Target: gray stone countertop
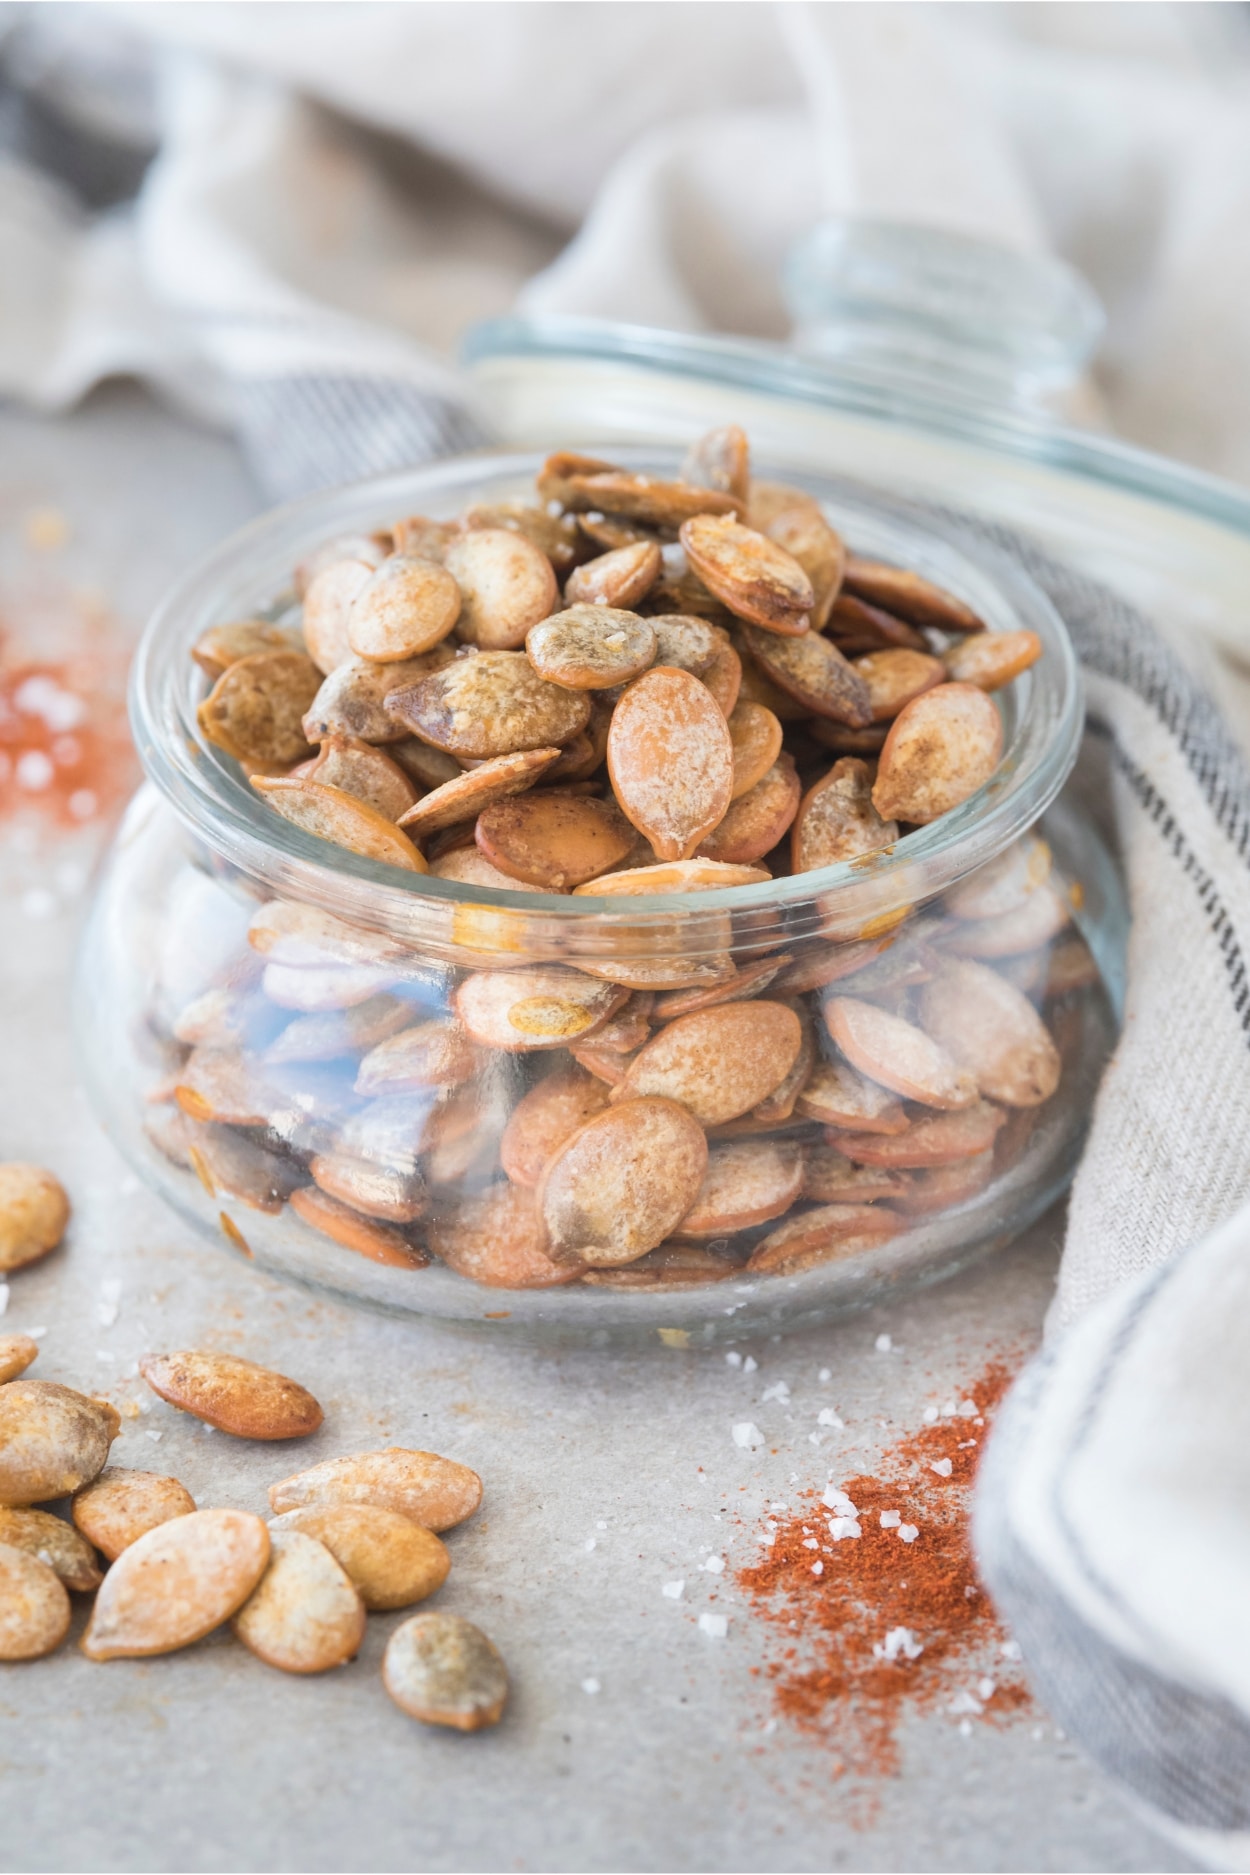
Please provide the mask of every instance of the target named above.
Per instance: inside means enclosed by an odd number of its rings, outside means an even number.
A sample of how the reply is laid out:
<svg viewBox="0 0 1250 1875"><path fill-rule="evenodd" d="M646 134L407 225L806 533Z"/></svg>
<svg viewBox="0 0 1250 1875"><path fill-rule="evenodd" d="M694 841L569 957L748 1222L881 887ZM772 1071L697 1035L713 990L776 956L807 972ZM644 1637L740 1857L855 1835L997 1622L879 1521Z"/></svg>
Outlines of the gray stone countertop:
<svg viewBox="0 0 1250 1875"><path fill-rule="evenodd" d="M310 1681L286 1677L219 1637L172 1658L93 1665L70 1643L48 1661L0 1668L0 1867L7 1870L938 1869L1142 1870L1180 1865L1035 1705L1004 1722L961 1725L945 1711L903 1717L900 1772L866 1787L837 1777L835 1753L772 1718L767 1681L754 1673L777 1643L732 1584L768 1502L839 1467L849 1476L999 1356L1016 1361L1038 1342L1062 1220L1053 1214L1010 1250L955 1281L822 1331L743 1345L757 1371L731 1366L722 1352L554 1350L384 1318L281 1285L202 1243L123 1166L93 1120L76 1078L66 992L95 835L33 842L12 828L0 834L0 1156L47 1163L69 1188L75 1217L64 1249L11 1280L4 1330L44 1329L36 1373L146 1408L124 1420L115 1462L176 1473L200 1501L265 1511L268 1483L322 1456L394 1442L437 1450L475 1466L487 1484L482 1513L450 1538L454 1570L437 1604L477 1619L506 1654L515 1690L503 1724L469 1738L416 1725L384 1697L378 1664L395 1616L371 1616L362 1655L346 1669ZM95 590L129 636L172 575L259 505L233 449L119 387L57 423L0 411L0 620L20 636L20 597L33 580ZM238 1444L151 1398L127 1370L145 1350L199 1345L241 1352L306 1380L326 1407L326 1426L297 1452ZM730 1428L749 1417L767 1434L761 1452L739 1450ZM723 1640L699 1631L698 1613L713 1607L729 1617ZM821 1406L833 1406L846 1426L811 1438ZM60 529L30 519L40 509L64 516L68 539L49 550ZM700 1568L709 1552L730 1559L719 1577ZM679 1601L660 1592L674 1578L687 1584Z"/></svg>

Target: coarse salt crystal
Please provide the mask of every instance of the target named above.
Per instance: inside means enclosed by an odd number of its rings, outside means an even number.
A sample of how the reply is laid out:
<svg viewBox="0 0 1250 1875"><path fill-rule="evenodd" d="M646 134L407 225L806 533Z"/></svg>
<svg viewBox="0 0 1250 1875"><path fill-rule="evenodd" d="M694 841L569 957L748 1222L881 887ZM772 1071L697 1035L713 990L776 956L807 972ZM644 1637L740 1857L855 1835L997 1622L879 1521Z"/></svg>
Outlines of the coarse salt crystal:
<svg viewBox="0 0 1250 1875"><path fill-rule="evenodd" d="M830 1483L826 1487L821 1500L823 1506L840 1516L854 1518L858 1516L858 1509L850 1498L838 1487Z"/></svg>
<svg viewBox="0 0 1250 1875"><path fill-rule="evenodd" d="M983 1709L980 1702L970 1691L961 1691L955 1695L954 1699L948 1704L947 1711L953 1716L964 1714L975 1716L981 1716Z"/></svg>
<svg viewBox="0 0 1250 1875"><path fill-rule="evenodd" d="M893 1344L891 1336L887 1333L877 1335L874 1345L877 1352L888 1352L892 1350Z"/></svg>
<svg viewBox="0 0 1250 1875"><path fill-rule="evenodd" d="M146 1436L155 1443L160 1442L163 1436L161 1431L153 1429L147 1429Z"/></svg>
<svg viewBox="0 0 1250 1875"><path fill-rule="evenodd" d="M673 1600L680 1600L683 1594L685 1585L684 1579L670 1581L663 1584L661 1592L664 1597Z"/></svg>
<svg viewBox="0 0 1250 1875"><path fill-rule="evenodd" d="M583 1692L589 1695L597 1694L601 1689L601 1685L599 1679L592 1677L581 1680L581 1688Z"/></svg>
<svg viewBox="0 0 1250 1875"><path fill-rule="evenodd" d="M758 1363L753 1356L748 1355L744 1358L743 1365L743 1370L744 1374L749 1374L758 1370Z"/></svg>
<svg viewBox="0 0 1250 1875"><path fill-rule="evenodd" d="M752 1450L764 1445L764 1436L756 1424L748 1421L736 1423L732 1429L733 1442L741 1449Z"/></svg>
<svg viewBox="0 0 1250 1875"><path fill-rule="evenodd" d="M783 1501L769 1502L768 1509L771 1513L777 1513L784 1514L788 1512L788 1503Z"/></svg>
<svg viewBox="0 0 1250 1875"><path fill-rule="evenodd" d="M814 1431L807 1434L809 1442L818 1447L824 1442L824 1434L818 1431Z"/></svg>
<svg viewBox="0 0 1250 1875"><path fill-rule="evenodd" d="M968 1737L972 1736L972 1726L969 1719L965 1718L960 1721L958 1728L961 1736Z"/></svg>
<svg viewBox="0 0 1250 1875"><path fill-rule="evenodd" d="M966 1399L960 1403L958 1410L959 1416L968 1417L976 1417L978 1413L978 1409L974 1401Z"/></svg>
<svg viewBox="0 0 1250 1875"><path fill-rule="evenodd" d="M731 1349L726 1352L725 1357L726 1362L731 1366L737 1368L742 1366L743 1357L740 1351Z"/></svg>
<svg viewBox="0 0 1250 1875"><path fill-rule="evenodd" d="M916 1659L924 1652L922 1644L917 1642L912 1631L903 1625L887 1631L883 1642L873 1644L873 1657L893 1664L900 1656L910 1660Z"/></svg>
<svg viewBox="0 0 1250 1875"><path fill-rule="evenodd" d="M701 1565L702 1569L710 1573L717 1574L723 1573L725 1565L724 1558L718 1555L709 1555Z"/></svg>
<svg viewBox="0 0 1250 1875"><path fill-rule="evenodd" d="M606 1521L598 1520L596 1524L596 1528L601 1531L606 1531L608 1527Z"/></svg>
<svg viewBox="0 0 1250 1875"><path fill-rule="evenodd" d="M49 1330L47 1325L27 1327L24 1331L30 1338L39 1339L47 1335Z"/></svg>
<svg viewBox="0 0 1250 1875"><path fill-rule="evenodd" d="M957 1412L957 1407L955 1401L949 1401L942 1406L941 1412L943 1417L948 1417L955 1416Z"/></svg>
<svg viewBox="0 0 1250 1875"><path fill-rule="evenodd" d="M728 1625L728 1619L725 1615L704 1611L698 1617L698 1629L711 1638L726 1638Z"/></svg>
<svg viewBox="0 0 1250 1875"><path fill-rule="evenodd" d="M948 1458L944 1458L931 1462L929 1469L939 1477L950 1477L953 1469L952 1460Z"/></svg>
<svg viewBox="0 0 1250 1875"><path fill-rule="evenodd" d="M97 1314L100 1325L106 1328L110 1328L116 1324L119 1314L119 1305L115 1302L102 1302L97 1305Z"/></svg>
<svg viewBox="0 0 1250 1875"><path fill-rule="evenodd" d="M882 1529L898 1528L901 1523L901 1514L896 1510L885 1510L880 1513L879 1522Z"/></svg>
<svg viewBox="0 0 1250 1875"><path fill-rule="evenodd" d="M844 1428L844 1421L830 1408L822 1408L818 1415L818 1425L837 1428Z"/></svg>
<svg viewBox="0 0 1250 1875"><path fill-rule="evenodd" d="M829 1382L833 1376L830 1368L820 1368L818 1375L819 1382L825 1383Z"/></svg>
<svg viewBox="0 0 1250 1875"><path fill-rule="evenodd" d="M816 1537L803 1538L803 1547L811 1549L819 1549L819 1541Z"/></svg>
<svg viewBox="0 0 1250 1875"><path fill-rule="evenodd" d="M924 1423L929 1424L936 1423L939 1417L938 1407L930 1406L925 1408L923 1415Z"/></svg>
<svg viewBox="0 0 1250 1875"><path fill-rule="evenodd" d="M773 1400L784 1405L790 1402L790 1391L788 1385L785 1381L778 1381L765 1388L761 1398L763 1404Z"/></svg>
<svg viewBox="0 0 1250 1875"><path fill-rule="evenodd" d="M592 1552L596 1547L596 1539L592 1537L585 1540L584 1548L588 1552Z"/></svg>
<svg viewBox="0 0 1250 1875"><path fill-rule="evenodd" d="M758 1538L761 1545L770 1548L775 1546L776 1540L776 1534L775 1533L761 1533Z"/></svg>
<svg viewBox="0 0 1250 1875"><path fill-rule="evenodd" d="M51 759L40 750L25 750L17 760L14 772L17 786L26 792L40 792L46 789L54 779L55 769Z"/></svg>
<svg viewBox="0 0 1250 1875"><path fill-rule="evenodd" d="M984 1677L978 1681L976 1690L978 1697L984 1702L988 1702L997 1690L995 1681L988 1677Z"/></svg>
<svg viewBox="0 0 1250 1875"><path fill-rule="evenodd" d="M823 1561L817 1560L811 1567L811 1571L814 1575L819 1576L823 1574Z"/></svg>
<svg viewBox="0 0 1250 1875"><path fill-rule="evenodd" d="M1019 1643L1013 1639L1009 1639L1001 1643L1000 1652L1005 1659L1012 1661L1018 1661L1022 1659L1022 1650Z"/></svg>
<svg viewBox="0 0 1250 1875"><path fill-rule="evenodd" d="M898 1536L902 1542L911 1543L915 1541L919 1533L918 1527L913 1524L901 1524L898 1529Z"/></svg>
<svg viewBox="0 0 1250 1875"><path fill-rule="evenodd" d="M835 1542L847 1539L856 1539L862 1537L862 1527L854 1517L837 1517L829 1520L828 1526L831 1537Z"/></svg>
<svg viewBox="0 0 1250 1875"><path fill-rule="evenodd" d="M6 1283L0 1283L0 1317L6 1312L10 1295L10 1286Z"/></svg>

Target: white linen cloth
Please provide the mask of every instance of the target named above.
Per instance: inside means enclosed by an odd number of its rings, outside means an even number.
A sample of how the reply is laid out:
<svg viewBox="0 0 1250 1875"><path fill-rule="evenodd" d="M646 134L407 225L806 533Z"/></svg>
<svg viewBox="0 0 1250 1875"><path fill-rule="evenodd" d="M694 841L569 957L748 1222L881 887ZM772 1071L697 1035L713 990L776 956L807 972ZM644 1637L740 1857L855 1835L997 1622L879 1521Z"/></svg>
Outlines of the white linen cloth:
<svg viewBox="0 0 1250 1875"><path fill-rule="evenodd" d="M198 419L235 427L264 491L281 496L463 447L481 433L449 352L467 320L514 306L784 338L779 264L794 238L830 211L930 223L1066 255L1092 277L1111 315L1099 386L1112 422L1136 439L1250 479L1250 37L1238 8L672 5L162 6L0 8L0 392L61 409L110 373L137 372ZM1092 784L1115 825L1135 916L1126 1032L1100 1096L1088 1153L1075 1187L1050 1351L1009 1405L981 1493L980 1540L987 1575L1049 1700L1071 1733L1205 1858L1236 1862L1250 1832L1250 1646L1238 1599L1248 1551L1246 1217L1183 1254L1250 1195L1250 779L1218 713L1145 618L1018 538L993 535L1034 570L1069 622L1090 683Z"/></svg>

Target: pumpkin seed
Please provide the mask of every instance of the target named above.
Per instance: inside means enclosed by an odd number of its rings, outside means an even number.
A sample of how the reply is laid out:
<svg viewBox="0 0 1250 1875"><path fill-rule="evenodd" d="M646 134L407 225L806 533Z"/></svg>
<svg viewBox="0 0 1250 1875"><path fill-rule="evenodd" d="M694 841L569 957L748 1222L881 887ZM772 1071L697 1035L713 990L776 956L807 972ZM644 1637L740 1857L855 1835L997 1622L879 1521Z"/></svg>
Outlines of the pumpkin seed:
<svg viewBox="0 0 1250 1875"><path fill-rule="evenodd" d="M559 756L559 748L554 746L493 757L467 773L462 773L436 787L398 818L401 826L412 830L413 837L423 837L436 831L472 819L493 802L519 794L531 787Z"/></svg>
<svg viewBox="0 0 1250 1875"><path fill-rule="evenodd" d="M655 634L656 644L655 662L660 665L681 669L699 677L704 677L720 653L728 644L728 636L722 628L702 618L681 614L661 614L647 617L647 622Z"/></svg>
<svg viewBox="0 0 1250 1875"><path fill-rule="evenodd" d="M357 1654L365 1633L365 1606L351 1579L326 1545L299 1529L272 1527L270 1534L270 1560L261 1580L230 1622L235 1636L264 1663L287 1672L302 1674L321 1672L344 1664Z"/></svg>
<svg viewBox="0 0 1250 1875"><path fill-rule="evenodd" d="M278 1514L310 1505L349 1504L377 1505L404 1515L436 1534L462 1523L474 1514L482 1499L482 1479L468 1467L424 1451L390 1446L383 1450L330 1459L270 1487L268 1495L272 1509Z"/></svg>
<svg viewBox="0 0 1250 1875"><path fill-rule="evenodd" d="M856 758L842 758L806 793L798 807L792 832L792 864L795 872L810 871L854 859L892 846L900 838L897 822L883 820L873 803L871 774L866 764Z"/></svg>
<svg viewBox="0 0 1250 1875"><path fill-rule="evenodd" d="M947 669L941 660L918 651L898 648L872 652L855 660L853 668L868 688L872 720L878 722L893 720L907 703L947 680Z"/></svg>
<svg viewBox="0 0 1250 1875"><path fill-rule="evenodd" d="M650 622L607 603L583 600L533 626L526 637L526 652L535 671L545 680L575 691L610 689L639 675L655 661L657 636Z"/></svg>
<svg viewBox="0 0 1250 1875"><path fill-rule="evenodd" d="M306 833L382 864L414 872L425 872L427 863L409 839L391 820L364 801L340 789L297 777L273 778L252 777L252 785L281 816Z"/></svg>
<svg viewBox="0 0 1250 1875"><path fill-rule="evenodd" d="M769 539L790 554L808 576L814 595L811 617L812 630L821 631L828 622L831 610L841 588L846 560L846 549L841 536L827 521L816 504L809 501L782 510L771 517L763 531Z"/></svg>
<svg viewBox="0 0 1250 1875"><path fill-rule="evenodd" d="M945 895L944 906L957 919L977 919L1000 916L1018 910L1038 887L1045 883L1051 873L1051 853L1047 842L1034 835L1026 835Z"/></svg>
<svg viewBox="0 0 1250 1875"><path fill-rule="evenodd" d="M788 1211L803 1190L803 1148L795 1141L742 1140L710 1147L707 1169L695 1201L676 1229L682 1237L714 1238L761 1224Z"/></svg>
<svg viewBox="0 0 1250 1875"><path fill-rule="evenodd" d="M356 1211L385 1222L403 1225L416 1221L426 1211L427 1197L424 1182L418 1173L378 1164L343 1151L314 1156L308 1168L317 1187Z"/></svg>
<svg viewBox="0 0 1250 1875"><path fill-rule="evenodd" d="M773 1092L788 1074L798 1054L803 1036L800 1021L789 1005L763 1000L721 1005L679 1018L664 1026L631 1060L623 1085L613 1091L612 1100L632 1101L641 1096L659 1096L682 1104L704 1125L716 1125L744 1114Z"/></svg>
<svg viewBox="0 0 1250 1875"><path fill-rule="evenodd" d="M997 710L984 692L968 684L946 683L910 701L894 720L881 753L872 799L882 817L925 825L962 803L990 779L1002 755L1003 727Z"/></svg>
<svg viewBox="0 0 1250 1875"><path fill-rule="evenodd" d="M613 713L608 740L608 764L614 790L627 819L649 840L660 861L690 860L704 837L722 821L731 801L734 773L732 743L724 716L699 679L675 668L655 667L630 685Z"/></svg>
<svg viewBox="0 0 1250 1875"><path fill-rule="evenodd" d="M307 1389L287 1377L241 1357L205 1350L189 1350L169 1354L144 1356L139 1362L140 1372L150 1388L168 1403L219 1429L240 1438L270 1441L309 1436L323 1423L322 1407Z"/></svg>
<svg viewBox="0 0 1250 1875"><path fill-rule="evenodd" d="M450 1015L425 1018L380 1043L361 1060L355 1083L355 1092L369 1096L426 1088L457 1086L470 1078L479 1062L464 1024Z"/></svg>
<svg viewBox="0 0 1250 1875"><path fill-rule="evenodd" d="M784 638L751 625L744 628L744 639L752 657L772 682L808 711L855 727L866 726L872 719L872 704L867 684L834 643L819 633L809 633L799 638Z"/></svg>
<svg viewBox="0 0 1250 1875"><path fill-rule="evenodd" d="M325 568L347 560L359 561L371 568L378 566L397 545L395 537L388 529L370 533L343 534L325 541L302 560L294 569L293 586L297 599L305 599L317 575Z"/></svg>
<svg viewBox="0 0 1250 1875"><path fill-rule="evenodd" d="M449 1551L434 1534L398 1512L367 1504L326 1504L301 1507L270 1519L271 1540L285 1531L299 1532L323 1544L352 1582L366 1610L395 1610L423 1601L440 1587L450 1571Z"/></svg>
<svg viewBox="0 0 1250 1875"><path fill-rule="evenodd" d="M838 595L831 608L827 629L844 650L852 645L867 651L894 646L922 652L927 651L927 641L916 628L892 613L871 604L843 589Z"/></svg>
<svg viewBox="0 0 1250 1875"><path fill-rule="evenodd" d="M461 757L482 758L568 743L586 727L591 713L587 696L540 678L525 654L513 651L484 651L460 658L408 688L394 692L387 704L397 721L435 745Z"/></svg>
<svg viewBox="0 0 1250 1875"><path fill-rule="evenodd" d="M533 1192L510 1183L497 1185L478 1196L464 1199L449 1213L442 1213L431 1223L430 1247L454 1272L484 1286L507 1289L547 1288L577 1280L578 1269L553 1262L545 1248L544 1230Z"/></svg>
<svg viewBox="0 0 1250 1875"><path fill-rule="evenodd" d="M778 759L782 745L782 725L773 712L749 699L736 704L727 719L733 755L734 771L731 799L737 800L754 788Z"/></svg>
<svg viewBox="0 0 1250 1875"><path fill-rule="evenodd" d="M291 1208L302 1221L343 1248L380 1264L412 1270L427 1266L428 1258L420 1247L406 1238L396 1229L364 1215L313 1184L295 1189L289 1200Z"/></svg>
<svg viewBox="0 0 1250 1875"><path fill-rule="evenodd" d="M71 1607L66 1589L52 1568L33 1554L6 1542L0 1542L0 1661L18 1661L42 1657L54 1651L65 1637L71 1620Z"/></svg>
<svg viewBox="0 0 1250 1875"><path fill-rule="evenodd" d="M370 564L358 558L349 558L327 564L315 574L305 593L302 616L302 628L305 649L323 675L327 675L354 656L347 625L354 600L371 581L373 570Z"/></svg>
<svg viewBox="0 0 1250 1875"><path fill-rule="evenodd" d="M692 446L683 461L681 475L683 481L732 497L740 504L747 502L750 486L750 464L748 439L740 426L731 424L713 429L702 436Z"/></svg>
<svg viewBox="0 0 1250 1875"><path fill-rule="evenodd" d="M355 1052L372 1048L409 1025L412 1014L412 1003L388 994L378 994L345 1008L313 1012L294 1017L264 1051L263 1060L271 1066L302 1062L332 1061Z"/></svg>
<svg viewBox="0 0 1250 1875"><path fill-rule="evenodd" d="M747 1264L748 1271L794 1274L827 1262L850 1258L879 1247L902 1228L902 1221L884 1207L831 1203L790 1218L756 1246Z"/></svg>
<svg viewBox="0 0 1250 1875"><path fill-rule="evenodd" d="M472 504L461 519L464 529L505 529L522 535L549 559L557 575L564 576L584 557L584 545L578 524L569 516L552 516L543 508L516 501Z"/></svg>
<svg viewBox="0 0 1250 1875"><path fill-rule="evenodd" d="M588 1038L626 1001L626 992L620 986L589 980L581 973L560 967L539 965L522 970L494 971L471 975L462 982L455 994L455 1006L469 1036L483 1046L514 1051L553 1048L581 1038Z"/></svg>
<svg viewBox="0 0 1250 1875"><path fill-rule="evenodd" d="M828 1033L854 1067L869 1078L907 1099L943 1109L956 1109L973 1104L977 1097L976 1084L925 1031L872 1004L850 997L834 997L825 1003L823 1013Z"/></svg>
<svg viewBox="0 0 1250 1875"><path fill-rule="evenodd" d="M822 1059L817 1062L796 1101L796 1110L805 1117L837 1127L874 1133L895 1134L907 1131L910 1123L904 1109L886 1088L856 1072L847 1062Z"/></svg>
<svg viewBox="0 0 1250 1875"><path fill-rule="evenodd" d="M982 1100L963 1110L927 1116L914 1122L904 1133L891 1137L830 1130L828 1142L853 1163L874 1167L895 1168L931 1168L981 1154L989 1148L1006 1118L1001 1109Z"/></svg>
<svg viewBox="0 0 1250 1875"><path fill-rule="evenodd" d="M266 651L241 659L227 668L197 710L197 720L204 736L236 760L263 764L292 764L308 758L312 752L301 724L322 687L322 677L313 661L300 651Z"/></svg>
<svg viewBox="0 0 1250 1875"><path fill-rule="evenodd" d="M703 1131L685 1108L666 1098L633 1098L593 1116L562 1142L546 1165L538 1191L538 1204L547 1232L551 1257L557 1261L601 1266L633 1261L665 1240L695 1200L707 1165L707 1146Z"/></svg>
<svg viewBox="0 0 1250 1875"><path fill-rule="evenodd" d="M120 1417L112 1406L56 1383L18 1378L0 1388L0 1507L20 1508L68 1495L99 1474L104 1466L110 1445L120 1429Z"/></svg>
<svg viewBox="0 0 1250 1875"><path fill-rule="evenodd" d="M417 658L382 664L355 657L337 667L324 679L302 721L303 732L310 742L319 742L329 735L349 736L374 744L406 741L409 731L402 719L388 710L388 699L452 663L452 651L444 642Z"/></svg>
<svg viewBox="0 0 1250 1875"><path fill-rule="evenodd" d="M270 1556L270 1537L263 1520L245 1511L214 1509L190 1512L152 1528L125 1548L105 1577L80 1646L90 1659L99 1660L165 1654L196 1642L233 1615L247 1599L263 1575Z"/></svg>
<svg viewBox="0 0 1250 1875"><path fill-rule="evenodd" d="M211 627L201 635L192 649L192 657L213 683L233 664L246 657L266 652L298 650L299 646L289 631L261 620L249 619Z"/></svg>
<svg viewBox="0 0 1250 1875"><path fill-rule="evenodd" d="M796 558L767 537L727 516L704 512L682 524L679 539L696 574L729 611L775 634L807 634L816 597L810 579Z"/></svg>
<svg viewBox="0 0 1250 1875"><path fill-rule="evenodd" d="M585 1121L607 1106L607 1094L603 1083L575 1063L559 1066L522 1097L513 1110L504 1129L500 1150L503 1169L513 1184L532 1190L538 1186L544 1166L560 1144Z"/></svg>
<svg viewBox="0 0 1250 1875"><path fill-rule="evenodd" d="M308 763L301 765L300 778L335 788L357 798L388 821L397 822L418 800L419 792L400 765L381 749L356 738L330 736L323 740L319 754Z"/></svg>
<svg viewBox="0 0 1250 1875"><path fill-rule="evenodd" d="M38 1260L60 1245L68 1224L70 1209L64 1187L47 1169L23 1162L0 1162L0 1276Z"/></svg>
<svg viewBox="0 0 1250 1875"><path fill-rule="evenodd" d="M347 615L348 654L383 663L403 661L422 655L449 636L461 613L461 592L452 572L431 560L397 553L386 560L354 594Z"/></svg>
<svg viewBox="0 0 1250 1875"><path fill-rule="evenodd" d="M635 831L614 803L547 792L532 792L512 800L503 800L488 807L477 817L476 844L492 864L534 890L568 890L617 867L633 848Z"/></svg>
<svg viewBox="0 0 1250 1875"><path fill-rule="evenodd" d="M444 564L458 585L463 603L457 631L461 640L488 652L510 651L524 643L528 630L552 611L558 595L555 574L547 555L522 534L509 529L483 528L464 532L448 546ZM543 737L544 741L562 740L557 737Z"/></svg>
<svg viewBox="0 0 1250 1875"><path fill-rule="evenodd" d="M34 1509L0 1509L0 1546L9 1546L34 1556L49 1566L66 1587L83 1593L94 1590L103 1578L91 1547L73 1526L47 1512Z"/></svg>
<svg viewBox="0 0 1250 1875"><path fill-rule="evenodd" d="M1050 883L1044 882L1011 911L961 922L942 935L944 947L963 955L979 958L1009 957L1036 950L1047 944L1070 923L1071 907L1065 896Z"/></svg>
<svg viewBox="0 0 1250 1875"><path fill-rule="evenodd" d="M663 528L679 528L692 517L732 516L743 506L738 496L621 470L600 470L589 473L574 473L568 477L565 505L574 510L609 513Z"/></svg>
<svg viewBox="0 0 1250 1875"><path fill-rule="evenodd" d="M948 630L970 632L984 630L983 622L971 608L953 595L915 572L852 554L847 557L844 581L849 592L873 604L879 605L917 624L932 625Z"/></svg>
<svg viewBox="0 0 1250 1875"><path fill-rule="evenodd" d="M382 1676L388 1694L402 1710L421 1721L473 1732L499 1722L508 1694L507 1672L499 1652L480 1630L459 1615L431 1614L412 1617L395 1630L386 1647Z"/></svg>
<svg viewBox="0 0 1250 1875"><path fill-rule="evenodd" d="M108 1465L93 1481L75 1492L70 1510L75 1525L85 1538L111 1562L149 1530L197 1510L195 1500L179 1481L169 1476Z"/></svg>
<svg viewBox="0 0 1250 1875"><path fill-rule="evenodd" d="M995 971L976 962L951 962L921 990L920 1016L926 1031L973 1077L983 1095L1012 1107L1032 1107L1048 1099L1058 1086L1062 1063L1053 1040L1029 1000Z"/></svg>
<svg viewBox="0 0 1250 1875"><path fill-rule="evenodd" d="M0 1385L17 1378L36 1360L39 1351L38 1342L24 1334L0 1336Z"/></svg>
<svg viewBox="0 0 1250 1875"><path fill-rule="evenodd" d="M750 790L733 802L718 825L700 844L699 855L719 862L746 865L763 859L783 840L799 811L801 787L792 755L786 750Z"/></svg>
<svg viewBox="0 0 1250 1875"><path fill-rule="evenodd" d="M870 1165L858 1165L833 1146L812 1144L807 1147L804 1156L803 1197L820 1204L865 1204L877 1200L895 1200L908 1189L906 1177L899 1172L879 1169Z"/></svg>
<svg viewBox="0 0 1250 1875"><path fill-rule="evenodd" d="M659 575L662 564L660 548L655 542L645 540L621 546L583 563L569 576L564 594L566 606L589 605L610 608L632 608L645 597Z"/></svg>

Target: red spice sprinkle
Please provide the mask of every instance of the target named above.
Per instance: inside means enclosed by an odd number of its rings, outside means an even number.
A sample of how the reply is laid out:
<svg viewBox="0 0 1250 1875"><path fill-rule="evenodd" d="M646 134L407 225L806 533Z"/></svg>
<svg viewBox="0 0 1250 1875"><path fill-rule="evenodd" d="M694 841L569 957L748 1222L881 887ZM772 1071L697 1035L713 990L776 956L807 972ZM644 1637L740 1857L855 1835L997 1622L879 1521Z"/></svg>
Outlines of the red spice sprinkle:
<svg viewBox="0 0 1250 1875"><path fill-rule="evenodd" d="M107 661L87 651L62 663L9 661L0 639L0 818L28 811L67 827L89 824L108 812L134 786L135 762L126 724L123 689L115 659Z"/></svg>
<svg viewBox="0 0 1250 1875"><path fill-rule="evenodd" d="M1005 1717L1029 1700L1020 1672L1000 1652L1005 1635L977 1578L967 1530L971 1489L988 1418L1014 1376L1000 1361L991 1365L964 1394L977 1413L955 1413L898 1440L883 1456L876 1476L850 1475L826 1494L851 1500L862 1535L833 1540L828 1527L847 1507L827 1508L818 1491L805 1492L795 1513L769 1520L776 1537L763 1562L736 1571L736 1580L761 1618L785 1633L787 1643L762 1671L772 1682L775 1713L839 1752L837 1771L861 1777L898 1774L897 1728L906 1711ZM894 1519L883 1529L880 1513L898 1513L902 1527L917 1526L914 1541L905 1542ZM819 1550L807 1546L813 1531L820 1532Z"/></svg>

